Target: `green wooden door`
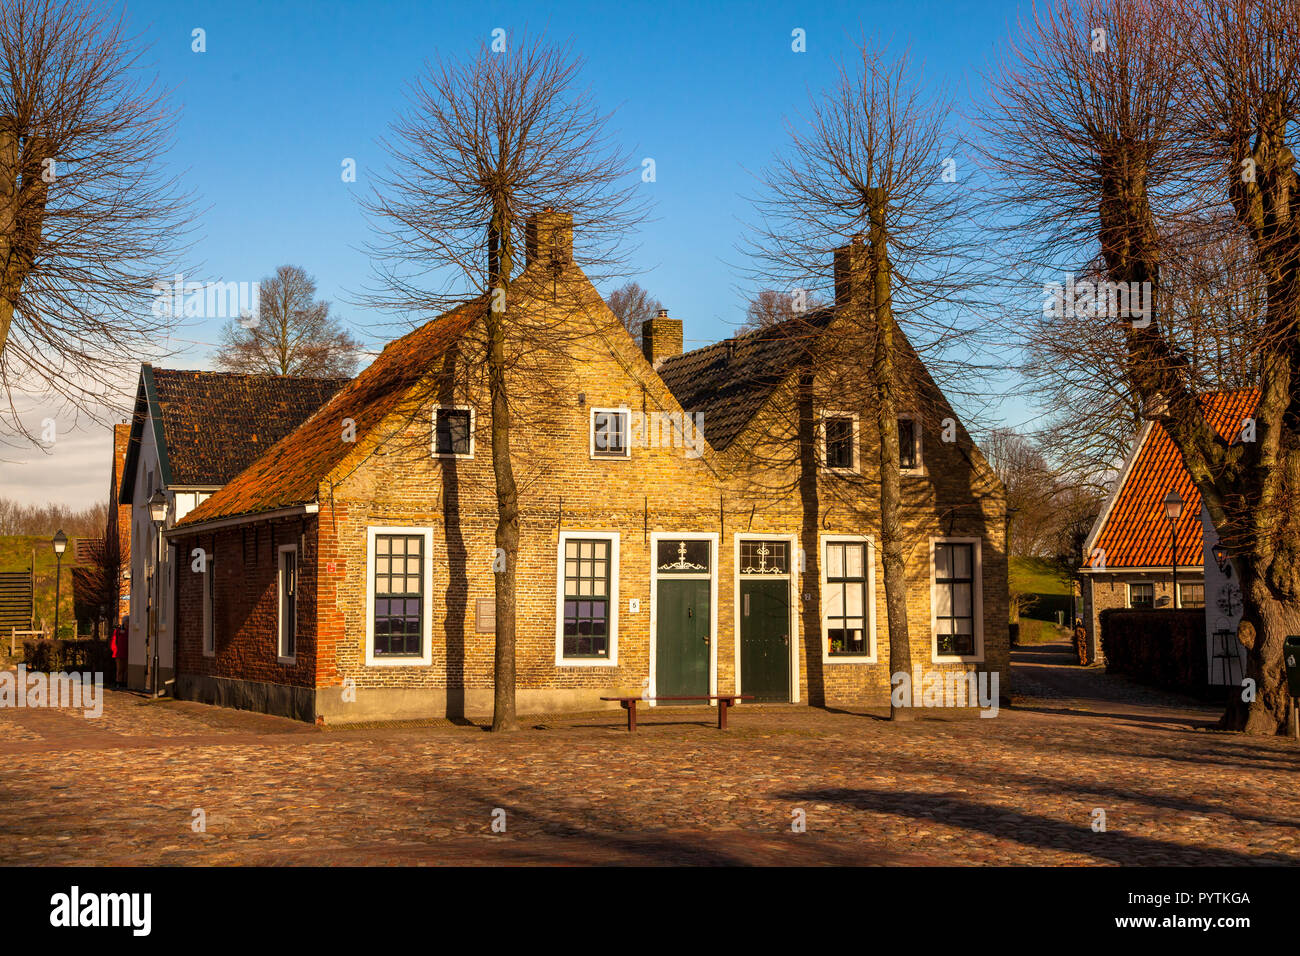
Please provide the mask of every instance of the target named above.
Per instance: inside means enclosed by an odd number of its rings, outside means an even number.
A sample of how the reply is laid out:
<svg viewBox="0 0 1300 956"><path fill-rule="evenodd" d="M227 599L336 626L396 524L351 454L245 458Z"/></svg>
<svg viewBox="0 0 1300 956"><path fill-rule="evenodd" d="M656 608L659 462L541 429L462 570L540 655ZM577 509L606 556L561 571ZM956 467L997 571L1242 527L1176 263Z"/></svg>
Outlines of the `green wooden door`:
<svg viewBox="0 0 1300 956"><path fill-rule="evenodd" d="M657 588L656 628L656 694L661 696L699 694L709 694L710 628L710 581L697 579L660 579Z"/></svg>
<svg viewBox="0 0 1300 956"><path fill-rule="evenodd" d="M790 700L789 587L787 580L742 578L740 584L741 692L761 701L786 702Z"/></svg>

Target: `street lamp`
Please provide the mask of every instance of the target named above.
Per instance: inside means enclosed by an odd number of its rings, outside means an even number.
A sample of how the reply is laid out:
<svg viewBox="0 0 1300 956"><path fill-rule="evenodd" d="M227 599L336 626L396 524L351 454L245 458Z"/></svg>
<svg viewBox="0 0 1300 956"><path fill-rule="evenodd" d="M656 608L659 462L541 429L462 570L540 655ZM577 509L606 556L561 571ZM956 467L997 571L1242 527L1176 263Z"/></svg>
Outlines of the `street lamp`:
<svg viewBox="0 0 1300 956"><path fill-rule="evenodd" d="M60 528L53 539L53 548L56 555L56 577L55 606L54 639L57 640L59 636L59 599L61 587L61 558L66 549L68 538Z"/></svg>
<svg viewBox="0 0 1300 956"><path fill-rule="evenodd" d="M150 696L157 696L159 659L158 606L161 599L161 585L159 580L161 570L162 548L161 530L167 514L167 497L159 488L147 501L150 519L154 525L156 542L153 577L151 592L150 627L150 639L152 643L152 651L151 660L147 654L146 663L151 663Z"/></svg>
<svg viewBox="0 0 1300 956"><path fill-rule="evenodd" d="M1177 521L1181 516L1185 503L1174 489L1163 500L1164 507L1171 526L1171 560L1173 595L1171 609L1177 609L1179 605L1177 578L1177 539L1176 535Z"/></svg>

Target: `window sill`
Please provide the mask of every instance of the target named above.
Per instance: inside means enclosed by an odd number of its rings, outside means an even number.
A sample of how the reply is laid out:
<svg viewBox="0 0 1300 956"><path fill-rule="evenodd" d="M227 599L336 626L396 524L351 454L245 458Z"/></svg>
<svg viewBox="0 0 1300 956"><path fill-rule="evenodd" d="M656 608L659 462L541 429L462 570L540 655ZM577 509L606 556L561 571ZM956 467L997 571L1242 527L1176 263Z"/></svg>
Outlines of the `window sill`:
<svg viewBox="0 0 1300 956"><path fill-rule="evenodd" d="M617 661L605 658L558 658L556 661L556 667L617 667Z"/></svg>
<svg viewBox="0 0 1300 956"><path fill-rule="evenodd" d="M878 663L878 657L874 654L857 654L837 653L823 652L823 664L874 664Z"/></svg>
<svg viewBox="0 0 1300 956"><path fill-rule="evenodd" d="M369 657L366 662L366 667L427 667L432 665L431 657Z"/></svg>
<svg viewBox="0 0 1300 956"><path fill-rule="evenodd" d="M277 656L277 665L292 666L296 664L296 656L288 657Z"/></svg>
<svg viewBox="0 0 1300 956"><path fill-rule="evenodd" d="M472 460L474 456L473 452L467 453L441 453L433 452L430 456L436 459L459 459Z"/></svg>

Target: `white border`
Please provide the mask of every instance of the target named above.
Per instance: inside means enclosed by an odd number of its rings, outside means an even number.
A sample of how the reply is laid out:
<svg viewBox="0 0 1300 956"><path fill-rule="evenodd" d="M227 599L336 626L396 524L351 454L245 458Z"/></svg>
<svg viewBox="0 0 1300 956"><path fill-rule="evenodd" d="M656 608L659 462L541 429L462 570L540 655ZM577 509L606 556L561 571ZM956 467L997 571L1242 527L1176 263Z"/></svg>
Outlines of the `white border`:
<svg viewBox="0 0 1300 956"><path fill-rule="evenodd" d="M976 663L984 661L983 629L984 625L983 608L982 539L978 537L930 537L929 542L929 551L931 658L931 663ZM971 655L940 655L937 646L937 599L935 545L940 543L973 544L972 601L973 632L975 641L975 653Z"/></svg>
<svg viewBox="0 0 1300 956"><path fill-rule="evenodd" d="M876 595L875 587L876 573L876 549L873 535L822 533L819 537L819 602L822 609L820 634L823 664L874 664L878 662ZM826 546L830 543L866 543L867 581L866 612L869 619L870 655L831 654L829 648L826 590L827 586L826 562Z"/></svg>
<svg viewBox="0 0 1300 956"><path fill-rule="evenodd" d="M735 693L743 694L741 658L740 544L742 540L780 540L788 542L790 547L790 571L789 575L752 576L777 580L786 579L788 584L790 617L789 624L791 662L790 673L790 703L799 703L800 676L798 648L800 641L800 634L797 627L798 615L798 601L801 595L799 577L799 551L797 534L738 532L733 536L733 632Z"/></svg>
<svg viewBox="0 0 1300 956"><path fill-rule="evenodd" d="M619 532L574 529L560 532L557 545L556 578L555 666L560 667L618 667L618 644L620 537ZM610 596L609 656L605 658L565 658L563 653L565 544L571 539L597 539L611 542L610 555Z"/></svg>
<svg viewBox="0 0 1300 956"><path fill-rule="evenodd" d="M424 526L366 526L366 585L365 665L371 667L405 667L430 666L432 662L432 608L433 528ZM397 657L375 656L373 647L374 635L374 589L375 537L381 534L420 536L424 537L424 611L422 615L422 654L418 657Z"/></svg>
<svg viewBox="0 0 1300 956"><path fill-rule="evenodd" d="M293 595L295 628L298 622L298 598L301 582L301 569L298 557L298 544L278 545L277 552L276 574L277 612L277 643L276 647L277 663L288 665L296 663L296 652L299 634L294 634L294 653L286 656L281 653L285 645L283 629L284 617L284 584L283 553L294 552L295 574L297 578Z"/></svg>
<svg viewBox="0 0 1300 956"><path fill-rule="evenodd" d="M817 412L818 436L818 458L821 470L833 474L859 474L861 470L861 458L859 428L859 416L856 412L822 409ZM852 466L847 468L833 467L827 464L826 439L826 423L828 418L848 418L852 420Z"/></svg>
<svg viewBox="0 0 1300 956"><path fill-rule="evenodd" d="M589 413L589 459L594 460L622 461L631 459L631 409L625 407L591 407ZM627 416L627 428L625 432L625 453L621 455L603 454L597 454L595 447L595 417L598 413L602 414L615 413L620 413Z"/></svg>
<svg viewBox="0 0 1300 956"><path fill-rule="evenodd" d="M434 405L431 410L431 456L440 459L473 459L475 450L476 417L474 408L466 405ZM438 453L437 448L437 413L441 410L469 411L469 450L468 454L456 453Z"/></svg>
<svg viewBox="0 0 1300 956"><path fill-rule="evenodd" d="M652 532L650 536L649 562L650 566L650 634L649 689L652 697L657 694L657 587L659 578L657 559L657 543L662 540L694 541L707 540L710 544L710 568L708 574L678 574L664 575L665 579L710 580L710 649L708 694L715 696L718 692L717 672L718 618L718 592L719 534L715 532L691 533Z"/></svg>

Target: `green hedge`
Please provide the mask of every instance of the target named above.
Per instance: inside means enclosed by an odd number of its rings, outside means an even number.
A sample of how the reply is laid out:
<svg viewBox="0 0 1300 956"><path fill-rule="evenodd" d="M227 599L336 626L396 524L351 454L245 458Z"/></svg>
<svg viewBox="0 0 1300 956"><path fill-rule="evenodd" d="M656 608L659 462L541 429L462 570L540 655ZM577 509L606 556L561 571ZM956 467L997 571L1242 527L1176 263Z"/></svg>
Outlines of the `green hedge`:
<svg viewBox="0 0 1300 956"><path fill-rule="evenodd" d="M1194 694L1205 694L1209 689L1209 684L1204 609L1108 609L1099 613L1101 641L1108 672L1116 672L1143 683Z"/></svg>
<svg viewBox="0 0 1300 956"><path fill-rule="evenodd" d="M23 641L24 663L29 671L51 673L74 671L104 672L106 679L115 673L110 641L37 639Z"/></svg>

